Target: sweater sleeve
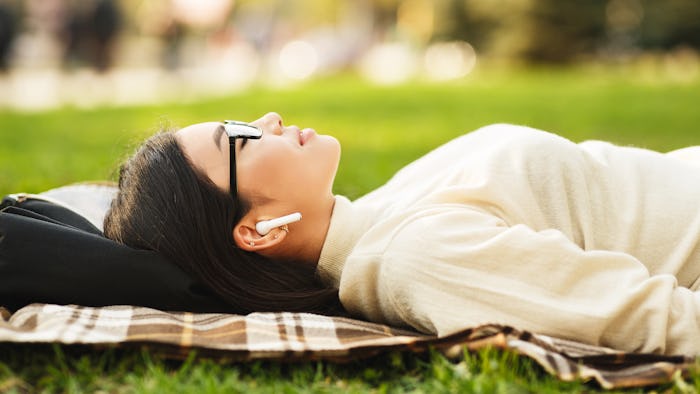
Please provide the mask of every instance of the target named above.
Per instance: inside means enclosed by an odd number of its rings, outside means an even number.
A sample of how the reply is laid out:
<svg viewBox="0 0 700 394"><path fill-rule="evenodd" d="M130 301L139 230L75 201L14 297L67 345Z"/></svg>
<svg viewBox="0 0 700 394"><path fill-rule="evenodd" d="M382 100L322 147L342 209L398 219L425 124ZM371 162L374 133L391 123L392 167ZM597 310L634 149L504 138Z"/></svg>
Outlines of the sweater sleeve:
<svg viewBox="0 0 700 394"><path fill-rule="evenodd" d="M425 210L401 225L376 268L376 307L366 302L370 297L352 304L364 313L384 315L389 323L410 325L419 330L444 335L480 323L502 323L544 334L629 351L700 354L700 295L684 287L678 287L675 276L664 274L651 276L645 266L631 255L616 251L584 250L556 230L535 231L524 225L509 225L484 210L456 204Z"/></svg>

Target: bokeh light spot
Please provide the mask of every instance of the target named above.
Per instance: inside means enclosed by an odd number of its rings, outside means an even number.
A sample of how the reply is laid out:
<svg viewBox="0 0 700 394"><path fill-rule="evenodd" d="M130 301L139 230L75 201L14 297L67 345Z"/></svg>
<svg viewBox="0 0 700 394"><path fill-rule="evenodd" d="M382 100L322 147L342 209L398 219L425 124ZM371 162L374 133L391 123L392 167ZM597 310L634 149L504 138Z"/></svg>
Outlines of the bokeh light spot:
<svg viewBox="0 0 700 394"><path fill-rule="evenodd" d="M281 71L289 78L298 79L304 79L310 77L318 69L319 63L319 59L317 51L312 45L305 41L291 41L282 48L279 55L279 63Z"/></svg>
<svg viewBox="0 0 700 394"><path fill-rule="evenodd" d="M416 61L414 53L407 44L401 43L384 43L373 46L360 62L360 70L363 75L375 83L388 85L401 83L407 80L415 73L416 67Z"/></svg>
<svg viewBox="0 0 700 394"><path fill-rule="evenodd" d="M456 41L452 42L446 42L434 43L427 48L424 59L426 74L430 79L437 80L449 80L464 77L472 71L476 64L476 53L473 47L469 43L461 41Z"/></svg>

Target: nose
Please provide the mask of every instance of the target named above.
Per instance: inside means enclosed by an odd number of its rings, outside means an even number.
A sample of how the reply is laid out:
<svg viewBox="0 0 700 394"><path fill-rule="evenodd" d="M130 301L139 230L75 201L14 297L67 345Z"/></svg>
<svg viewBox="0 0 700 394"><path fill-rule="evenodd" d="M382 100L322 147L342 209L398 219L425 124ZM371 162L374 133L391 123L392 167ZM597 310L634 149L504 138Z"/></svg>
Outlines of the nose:
<svg viewBox="0 0 700 394"><path fill-rule="evenodd" d="M283 122L282 118L278 113L274 112L270 112L263 116L264 130L268 130L276 134L279 134L283 132Z"/></svg>

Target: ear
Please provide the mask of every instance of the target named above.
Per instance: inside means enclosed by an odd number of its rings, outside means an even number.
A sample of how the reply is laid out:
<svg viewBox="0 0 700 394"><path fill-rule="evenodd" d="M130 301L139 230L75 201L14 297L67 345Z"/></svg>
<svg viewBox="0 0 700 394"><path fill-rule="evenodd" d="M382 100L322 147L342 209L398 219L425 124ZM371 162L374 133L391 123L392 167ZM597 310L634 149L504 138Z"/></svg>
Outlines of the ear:
<svg viewBox="0 0 700 394"><path fill-rule="evenodd" d="M252 252L260 252L279 244L287 237L287 232L279 228L274 229L264 236L260 236L255 229L254 223L246 223L248 222L242 219L234 228L232 234L235 244L241 249Z"/></svg>

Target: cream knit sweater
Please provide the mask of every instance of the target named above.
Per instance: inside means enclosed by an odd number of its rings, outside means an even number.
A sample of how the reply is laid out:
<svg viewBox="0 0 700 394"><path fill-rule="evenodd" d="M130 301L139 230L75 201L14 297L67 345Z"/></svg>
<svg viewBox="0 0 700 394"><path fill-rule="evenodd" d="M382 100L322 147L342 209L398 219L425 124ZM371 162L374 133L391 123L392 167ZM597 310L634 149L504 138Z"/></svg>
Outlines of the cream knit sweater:
<svg viewBox="0 0 700 394"><path fill-rule="evenodd" d="M539 333L630 351L700 354L700 225L700 146L664 154L594 141L577 144L552 134L520 126L491 125L451 141L401 170L385 185L354 202L337 195L329 230L317 268L322 280L339 288L341 301L350 312L366 319L443 335L481 323L502 323Z"/></svg>

